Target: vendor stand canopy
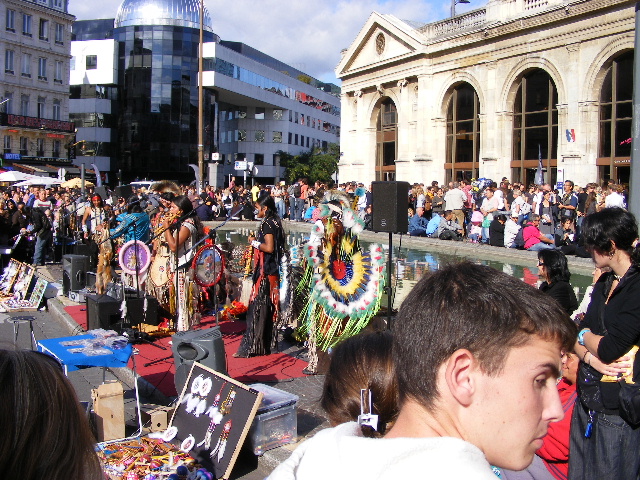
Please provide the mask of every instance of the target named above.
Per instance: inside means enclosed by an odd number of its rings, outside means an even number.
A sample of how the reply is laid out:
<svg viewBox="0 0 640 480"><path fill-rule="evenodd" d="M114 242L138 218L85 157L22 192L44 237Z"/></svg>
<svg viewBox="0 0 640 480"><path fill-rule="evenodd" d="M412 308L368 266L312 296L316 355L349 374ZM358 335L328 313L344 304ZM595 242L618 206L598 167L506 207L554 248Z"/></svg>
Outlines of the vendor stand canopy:
<svg viewBox="0 0 640 480"><path fill-rule="evenodd" d="M43 185L58 185L62 183L62 181L55 178L39 176L34 176L34 177L14 184L14 186L20 187L24 186Z"/></svg>
<svg viewBox="0 0 640 480"><path fill-rule="evenodd" d="M17 171L6 171L1 173L0 174L0 182L19 182L27 180L34 178L41 178L32 175Z"/></svg>
<svg viewBox="0 0 640 480"><path fill-rule="evenodd" d="M72 179L67 181L61 184L61 187L66 188L81 188L82 186L82 180L79 178L74 178ZM84 185L86 187L95 187L94 183L85 180Z"/></svg>

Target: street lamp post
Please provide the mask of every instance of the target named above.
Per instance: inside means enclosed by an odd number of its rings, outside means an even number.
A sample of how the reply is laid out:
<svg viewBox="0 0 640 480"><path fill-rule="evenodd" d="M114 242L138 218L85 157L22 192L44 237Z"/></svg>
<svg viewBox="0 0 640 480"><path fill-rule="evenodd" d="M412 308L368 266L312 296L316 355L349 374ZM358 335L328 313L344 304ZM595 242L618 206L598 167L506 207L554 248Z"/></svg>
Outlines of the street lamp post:
<svg viewBox="0 0 640 480"><path fill-rule="evenodd" d="M455 17L456 13L455 12L455 5L458 4L469 4L470 2L470 0L451 0L451 18Z"/></svg>

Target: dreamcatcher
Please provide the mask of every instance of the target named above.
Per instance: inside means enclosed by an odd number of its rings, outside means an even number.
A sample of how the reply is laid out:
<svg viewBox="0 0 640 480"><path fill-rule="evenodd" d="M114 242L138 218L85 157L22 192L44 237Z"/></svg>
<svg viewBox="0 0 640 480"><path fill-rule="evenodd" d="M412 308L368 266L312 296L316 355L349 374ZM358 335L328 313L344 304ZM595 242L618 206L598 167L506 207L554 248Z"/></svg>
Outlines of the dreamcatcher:
<svg viewBox="0 0 640 480"><path fill-rule="evenodd" d="M196 283L203 287L210 287L216 285L221 279L224 272L225 264L223 253L216 245L205 245L198 250L193 260L192 267L194 270Z"/></svg>
<svg viewBox="0 0 640 480"><path fill-rule="evenodd" d="M122 284L135 288L139 292L144 292L144 287L151 262L151 253L149 247L143 242L139 240L132 240L125 243L121 248L118 255L118 259L121 270L121 278ZM127 313L126 294L121 305L122 318L126 318ZM147 304L147 296L144 295L143 311L146 318Z"/></svg>
<svg viewBox="0 0 640 480"><path fill-rule="evenodd" d="M367 247L361 247L358 237L364 228L364 223L350 207L348 201L340 193L330 192L325 198L325 202L320 206L319 219L313 227L311 238L303 250L307 265L305 276L299 284L299 288L306 288L310 292L307 304L301 315L304 326L310 330L310 334L315 333L316 343L321 350L326 350L345 338L355 335L364 328L379 309L379 304L384 285L385 260L381 245L373 244Z"/></svg>

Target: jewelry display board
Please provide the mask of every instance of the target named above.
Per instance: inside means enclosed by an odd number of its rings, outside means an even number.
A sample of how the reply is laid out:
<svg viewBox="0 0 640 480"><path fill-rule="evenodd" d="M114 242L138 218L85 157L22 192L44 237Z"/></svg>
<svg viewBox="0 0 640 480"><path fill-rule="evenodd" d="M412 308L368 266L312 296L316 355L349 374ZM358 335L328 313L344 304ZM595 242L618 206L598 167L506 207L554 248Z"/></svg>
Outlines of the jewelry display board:
<svg viewBox="0 0 640 480"><path fill-rule="evenodd" d="M15 259L11 259L8 265L4 270L2 276L0 276L0 295L9 296L13 286L15 282L20 271L21 262L16 261Z"/></svg>
<svg viewBox="0 0 640 480"><path fill-rule="evenodd" d="M199 462L217 478L229 478L236 459L262 400L263 394L201 364L195 362L188 377L169 426L164 435L164 440L172 442Z"/></svg>
<svg viewBox="0 0 640 480"><path fill-rule="evenodd" d="M17 288L19 280L16 282L14 287L15 293L13 297L7 299L0 303L0 306L9 312L37 311L42 301L48 282L44 279L38 276L31 294L27 300L23 298L27 291L26 287L19 293ZM30 284L33 276L33 267L25 264L26 268L31 269L31 274L28 278L28 284ZM24 283L26 283L27 279L23 277Z"/></svg>

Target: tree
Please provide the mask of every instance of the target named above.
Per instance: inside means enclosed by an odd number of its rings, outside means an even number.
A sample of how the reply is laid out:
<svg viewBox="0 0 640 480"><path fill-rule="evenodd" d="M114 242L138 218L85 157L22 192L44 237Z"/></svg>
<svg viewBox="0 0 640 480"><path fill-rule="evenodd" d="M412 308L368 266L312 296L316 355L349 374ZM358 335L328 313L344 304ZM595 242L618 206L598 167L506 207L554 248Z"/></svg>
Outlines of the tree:
<svg viewBox="0 0 640 480"><path fill-rule="evenodd" d="M301 153L295 156L283 151L277 152L280 156L280 164L286 168L285 175L288 185L300 178L308 178L310 183L317 181L324 182L331 180L332 176L336 172L340 154L340 149L339 144L331 143L328 147L326 151L316 148Z"/></svg>

